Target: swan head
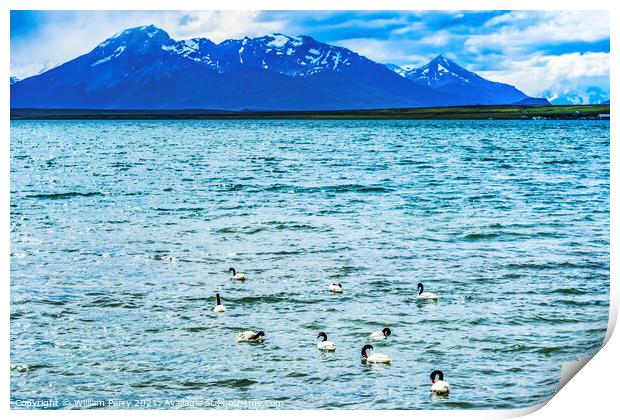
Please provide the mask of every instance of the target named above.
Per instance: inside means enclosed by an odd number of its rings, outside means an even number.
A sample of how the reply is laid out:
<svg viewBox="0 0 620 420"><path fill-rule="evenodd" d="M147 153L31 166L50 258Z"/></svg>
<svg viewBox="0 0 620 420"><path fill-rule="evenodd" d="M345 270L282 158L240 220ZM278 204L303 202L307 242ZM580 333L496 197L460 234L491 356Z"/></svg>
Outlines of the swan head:
<svg viewBox="0 0 620 420"><path fill-rule="evenodd" d="M259 331L254 335L249 338L249 340L256 340L260 338L265 336L265 333L263 331Z"/></svg>
<svg viewBox="0 0 620 420"><path fill-rule="evenodd" d="M322 337L324 339L321 341L327 341L327 336L325 332L319 332L317 336L317 339Z"/></svg>
<svg viewBox="0 0 620 420"><path fill-rule="evenodd" d="M229 273L233 272L232 273L233 276L236 275L236 270L234 268L230 267L228 270Z"/></svg>
<svg viewBox="0 0 620 420"><path fill-rule="evenodd" d="M387 327L385 327L382 331L384 336L387 338L388 337L391 335L391 329Z"/></svg>
<svg viewBox="0 0 620 420"><path fill-rule="evenodd" d="M442 371L438 370L436 370L432 372L430 376L432 383L435 383L437 380L437 376L439 377L438 380L443 381L444 376Z"/></svg>
<svg viewBox="0 0 620 420"><path fill-rule="evenodd" d="M337 285L341 288L342 288L342 284L341 283L337 283Z"/></svg>
<svg viewBox="0 0 620 420"><path fill-rule="evenodd" d="M422 294L424 289L423 285L422 283L418 283L417 286L418 291L419 289L419 294Z"/></svg>
<svg viewBox="0 0 620 420"><path fill-rule="evenodd" d="M362 357L363 358L365 359L368 358L368 350L371 350L375 348L371 345L368 344L364 346L361 351Z"/></svg>

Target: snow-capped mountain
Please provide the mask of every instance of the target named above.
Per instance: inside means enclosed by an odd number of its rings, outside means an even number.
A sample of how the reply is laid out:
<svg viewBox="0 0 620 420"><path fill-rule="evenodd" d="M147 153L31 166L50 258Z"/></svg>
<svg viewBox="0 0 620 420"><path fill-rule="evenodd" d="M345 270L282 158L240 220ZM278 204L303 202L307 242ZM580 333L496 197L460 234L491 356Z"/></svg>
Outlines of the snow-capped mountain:
<svg viewBox="0 0 620 420"><path fill-rule="evenodd" d="M210 51L204 51L209 57L201 60L221 72L227 71L236 66L246 66L254 68L267 70L293 77L308 76L327 71L339 71L345 68L368 60L347 49L321 43L308 36L292 37L281 34L273 34L252 39L246 37L241 40L228 40L219 45L212 44ZM189 41L180 41L185 48ZM191 44L197 40L189 40ZM200 59L197 54L195 59Z"/></svg>
<svg viewBox="0 0 620 420"><path fill-rule="evenodd" d="M609 92L594 86L579 86L569 89L560 89L552 87L543 92L543 95L549 98L552 104L561 105L575 105L598 104L602 104L609 100Z"/></svg>
<svg viewBox="0 0 620 420"><path fill-rule="evenodd" d="M417 70L401 69L408 74L404 77L384 66L345 48L322 43L308 36L291 37L283 34L273 34L256 38L230 39L217 44L205 38L175 41L165 31L150 25L125 30L104 41L88 53L47 71L11 85L11 108L22 108L178 109L189 108L238 110L243 109L287 110L326 109L358 109L460 105L490 102L487 84L498 85L522 99L527 97L511 86L493 83L448 62L430 70L415 77ZM420 78L432 70L444 79L448 73L475 81L483 93L474 95L471 82L465 90L457 83L438 83L439 79L426 83ZM505 103L513 102L511 97ZM487 98L485 102L478 97Z"/></svg>
<svg viewBox="0 0 620 420"><path fill-rule="evenodd" d="M465 104L464 99L407 81L385 67L344 48L329 45L304 36L295 38L277 34L251 39L229 40L216 44L206 39L172 40L165 31L151 25L126 30L104 41L90 52L42 74L25 79L11 86L11 107L65 108L176 109L182 108L227 109L361 109L391 107L413 107L448 104Z"/></svg>
<svg viewBox="0 0 620 420"><path fill-rule="evenodd" d="M395 64L387 63L389 64L384 64L387 68L403 77L406 77L407 73L414 69L413 68L404 66L399 66Z"/></svg>
<svg viewBox="0 0 620 420"><path fill-rule="evenodd" d="M471 104L509 104L524 100L529 97L511 85L490 81L460 66L442 54L440 54L423 67L407 70L400 68L389 67L398 74L416 83L444 92L454 93L471 100Z"/></svg>

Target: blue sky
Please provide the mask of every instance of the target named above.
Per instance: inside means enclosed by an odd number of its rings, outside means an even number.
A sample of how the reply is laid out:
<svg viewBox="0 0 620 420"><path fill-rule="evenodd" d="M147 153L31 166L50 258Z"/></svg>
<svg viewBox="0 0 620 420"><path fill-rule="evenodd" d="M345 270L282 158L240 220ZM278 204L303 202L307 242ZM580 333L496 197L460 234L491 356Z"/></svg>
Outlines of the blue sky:
<svg viewBox="0 0 620 420"><path fill-rule="evenodd" d="M319 11L35 11L11 11L11 74L22 77L38 73L89 51L106 38L126 28L153 23L165 30L176 40L200 36L219 42L229 38L252 37L277 32L293 35L309 35L321 41L349 48L376 61L407 66L421 66L442 52L465 67L490 79L515 85L530 95L554 95L594 86L609 92L609 16L607 12L566 11Z"/></svg>

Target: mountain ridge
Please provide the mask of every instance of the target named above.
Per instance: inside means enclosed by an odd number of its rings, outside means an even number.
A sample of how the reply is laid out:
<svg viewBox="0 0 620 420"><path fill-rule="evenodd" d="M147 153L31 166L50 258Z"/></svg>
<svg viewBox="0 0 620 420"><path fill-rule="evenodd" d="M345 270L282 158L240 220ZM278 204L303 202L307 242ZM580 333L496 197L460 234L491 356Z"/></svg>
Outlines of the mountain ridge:
<svg viewBox="0 0 620 420"><path fill-rule="evenodd" d="M393 65L388 67L403 77L416 83L428 86L439 91L455 93L472 99L472 104L480 105L491 104L509 104L536 99L536 103L545 103L544 98L531 98L513 86L503 83L490 81L460 66L448 58L445 54L441 53L425 65L418 68L408 69Z"/></svg>
<svg viewBox="0 0 620 420"><path fill-rule="evenodd" d="M22 108L181 109L185 108L279 110L400 108L432 106L498 104L488 93L472 95L471 90L446 88L411 80L396 73L384 64L375 62L346 48L323 43L305 35L293 37L278 33L255 38L229 39L217 44L205 37L175 41L163 30L153 25L125 29L105 40L90 51L48 71L11 84L11 108ZM520 100L528 97L512 86L499 84L513 89ZM471 76L496 84L470 72Z"/></svg>

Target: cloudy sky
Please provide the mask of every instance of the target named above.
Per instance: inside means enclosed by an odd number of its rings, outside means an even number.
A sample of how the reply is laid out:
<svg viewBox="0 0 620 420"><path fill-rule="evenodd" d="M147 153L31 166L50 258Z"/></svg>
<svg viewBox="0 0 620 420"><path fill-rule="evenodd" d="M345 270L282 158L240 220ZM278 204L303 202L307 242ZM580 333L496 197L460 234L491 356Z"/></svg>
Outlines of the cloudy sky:
<svg viewBox="0 0 620 420"><path fill-rule="evenodd" d="M152 23L164 29L176 40L200 36L219 42L229 38L252 37L278 32L290 35L309 35L321 41L349 48L378 62L412 66L423 65L439 53L443 53L465 67L485 77L515 85L529 95L555 95L595 86L609 92L610 17L607 12L561 11L449 11L441 12L365 11L223 11L11 11L11 74L23 78L62 63L89 51L102 41L123 29Z"/></svg>

